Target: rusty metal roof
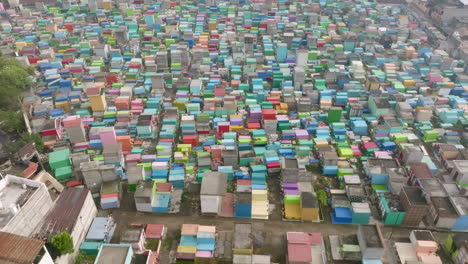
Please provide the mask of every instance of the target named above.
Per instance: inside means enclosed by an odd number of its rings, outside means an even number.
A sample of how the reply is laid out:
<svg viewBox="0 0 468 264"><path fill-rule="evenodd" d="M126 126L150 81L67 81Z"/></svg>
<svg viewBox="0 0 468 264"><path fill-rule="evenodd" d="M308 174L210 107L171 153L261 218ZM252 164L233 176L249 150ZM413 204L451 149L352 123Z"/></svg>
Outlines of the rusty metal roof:
<svg viewBox="0 0 468 264"><path fill-rule="evenodd" d="M58 199L53 209L49 213L46 218L41 228L39 236L46 239L56 234L63 232L67 232L71 233L77 221L77 219L81 211L89 191L87 188L66 188L61 194Z"/></svg>
<svg viewBox="0 0 468 264"><path fill-rule="evenodd" d="M28 264L32 263L36 257L40 252L45 243L44 241L39 240L12 234L10 233L0 232L0 263Z"/></svg>

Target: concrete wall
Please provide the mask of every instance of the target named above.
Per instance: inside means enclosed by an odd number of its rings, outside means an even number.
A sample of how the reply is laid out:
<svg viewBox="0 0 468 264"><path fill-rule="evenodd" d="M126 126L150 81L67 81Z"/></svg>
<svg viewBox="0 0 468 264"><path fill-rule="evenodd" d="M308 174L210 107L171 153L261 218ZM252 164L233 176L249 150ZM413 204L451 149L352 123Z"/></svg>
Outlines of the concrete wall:
<svg viewBox="0 0 468 264"><path fill-rule="evenodd" d="M41 260L40 260L38 264L54 264L54 262L52 258L47 250L45 246L44 247L45 253Z"/></svg>
<svg viewBox="0 0 468 264"><path fill-rule="evenodd" d="M37 226L42 222L44 218L47 214L52 208L54 204L45 185L40 183L39 186L35 193L34 193L18 212L2 230L2 231L12 233L18 235L29 237L33 236L36 231Z"/></svg>
<svg viewBox="0 0 468 264"><path fill-rule="evenodd" d="M44 170L42 170L39 174L38 173L34 179L36 181L38 181L44 183L44 184L49 183L50 183L49 187L47 188L51 189L55 189L59 192L62 192L64 188L62 184L55 179L54 177Z"/></svg>
<svg viewBox="0 0 468 264"><path fill-rule="evenodd" d="M366 230L359 228L357 234L359 244L361 249L362 257L364 259L381 259L383 255L384 251L384 248L380 247L367 247L366 238L367 238L369 234L366 234ZM375 233L370 235L375 235L380 239L378 236L379 236L378 232Z"/></svg>
<svg viewBox="0 0 468 264"><path fill-rule="evenodd" d="M204 195L200 195L201 205L201 212L210 214L213 213L219 213L220 211L222 201L222 197L220 196Z"/></svg>
<svg viewBox="0 0 468 264"><path fill-rule="evenodd" d="M452 227L455 223L457 219L458 218L441 217L437 218L436 227L441 228L447 229L451 229Z"/></svg>

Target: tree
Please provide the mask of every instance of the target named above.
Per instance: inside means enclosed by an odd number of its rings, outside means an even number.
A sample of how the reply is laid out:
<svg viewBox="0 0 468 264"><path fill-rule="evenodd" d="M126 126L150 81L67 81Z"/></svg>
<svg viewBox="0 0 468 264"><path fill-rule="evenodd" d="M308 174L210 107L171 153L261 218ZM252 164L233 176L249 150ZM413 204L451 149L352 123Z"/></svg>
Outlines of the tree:
<svg viewBox="0 0 468 264"><path fill-rule="evenodd" d="M62 232L51 237L51 241L50 242L51 244L61 255L71 253L74 251L73 245L73 241L71 235L67 232Z"/></svg>
<svg viewBox="0 0 468 264"><path fill-rule="evenodd" d="M323 207L327 206L328 204L328 197L326 191L322 189L321 189L316 192L317 198L320 203L322 206Z"/></svg>
<svg viewBox="0 0 468 264"><path fill-rule="evenodd" d="M26 145L30 143L34 142L36 147L37 151L41 153L44 152L44 146L43 141L41 136L37 134L30 134L27 132L23 132L20 136L16 141L10 141L6 146L7 150L12 153L16 152Z"/></svg>
<svg viewBox="0 0 468 264"><path fill-rule="evenodd" d="M0 107L3 109L19 109L18 101L19 97L24 90L24 88L29 86L33 83L30 77L34 72L33 68L24 66L18 61L16 59L0 57Z"/></svg>
<svg viewBox="0 0 468 264"><path fill-rule="evenodd" d="M19 134L24 131L25 127L22 113L18 111L2 110L0 110L0 128L6 132Z"/></svg>

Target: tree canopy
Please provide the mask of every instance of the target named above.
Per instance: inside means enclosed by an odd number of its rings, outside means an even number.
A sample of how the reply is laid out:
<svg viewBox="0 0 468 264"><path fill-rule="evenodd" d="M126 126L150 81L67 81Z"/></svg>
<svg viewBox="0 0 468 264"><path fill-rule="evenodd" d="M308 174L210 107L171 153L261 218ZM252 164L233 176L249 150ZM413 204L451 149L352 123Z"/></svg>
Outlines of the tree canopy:
<svg viewBox="0 0 468 264"><path fill-rule="evenodd" d="M61 255L71 253L74 251L73 245L73 241L71 235L67 232L62 232L51 237L50 243Z"/></svg>
<svg viewBox="0 0 468 264"><path fill-rule="evenodd" d="M23 114L19 111L4 110L0 110L0 128L6 132L13 133L18 133L18 134L24 131L25 127L23 118Z"/></svg>
<svg viewBox="0 0 468 264"><path fill-rule="evenodd" d="M36 134L31 135L25 132L25 126L22 113L20 107L20 97L26 88L33 84L31 76L34 74L34 68L22 65L20 62L13 58L9 58L3 57L0 53L0 129L5 132L9 133L9 138L13 139L6 144L6 149L13 153L17 151L28 143L35 142L37 150L41 152L43 151L43 145L42 138Z"/></svg>
<svg viewBox="0 0 468 264"><path fill-rule="evenodd" d="M21 133L18 139L10 141L6 146L7 150L11 153L15 153L16 152L26 145L32 142L34 142L36 148L38 152L44 152L44 146L42 138L43 137L38 134L29 134L28 132L25 132Z"/></svg>
<svg viewBox="0 0 468 264"><path fill-rule="evenodd" d="M14 59L8 58L0 57L0 104L1 108L6 109L18 109L18 98L24 90L24 88L32 84L30 77L34 72L32 68L21 65L21 63Z"/></svg>

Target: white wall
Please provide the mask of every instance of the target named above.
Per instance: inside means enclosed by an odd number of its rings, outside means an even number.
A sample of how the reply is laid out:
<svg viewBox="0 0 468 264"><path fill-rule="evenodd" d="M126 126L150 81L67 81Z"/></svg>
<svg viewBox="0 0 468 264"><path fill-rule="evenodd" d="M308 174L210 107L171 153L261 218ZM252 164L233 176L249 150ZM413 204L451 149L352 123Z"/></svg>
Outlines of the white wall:
<svg viewBox="0 0 468 264"><path fill-rule="evenodd" d="M201 212L204 213L210 213L208 214L215 213L219 213L220 207L221 207L221 203L222 201L221 196L202 195L200 196L201 204Z"/></svg>
<svg viewBox="0 0 468 264"><path fill-rule="evenodd" d="M39 184L39 187L36 191L23 206L19 211L9 222L2 230L2 231L28 237L33 236L36 231L37 226L40 224L47 214L52 208L54 204L44 184Z"/></svg>
<svg viewBox="0 0 468 264"><path fill-rule="evenodd" d="M54 262L52 258L47 250L45 246L44 247L45 253L41 260L40 260L38 264L54 264Z"/></svg>

